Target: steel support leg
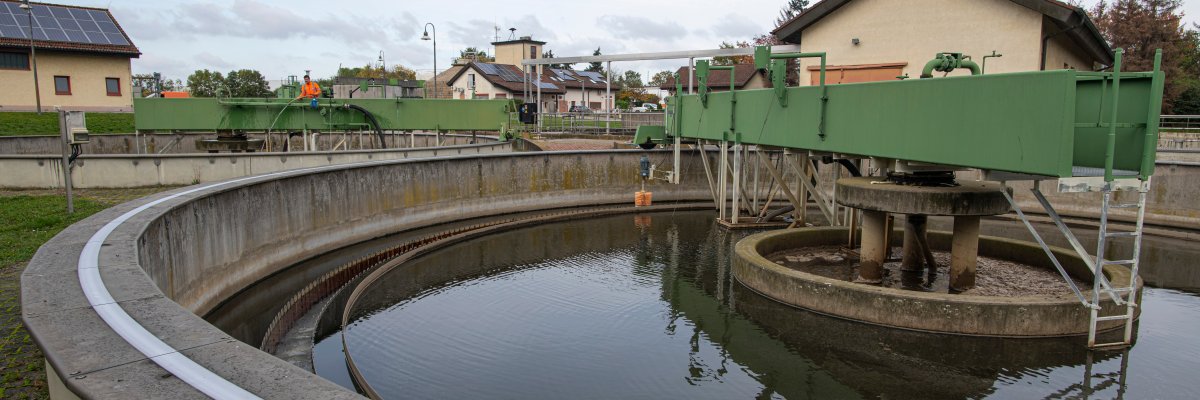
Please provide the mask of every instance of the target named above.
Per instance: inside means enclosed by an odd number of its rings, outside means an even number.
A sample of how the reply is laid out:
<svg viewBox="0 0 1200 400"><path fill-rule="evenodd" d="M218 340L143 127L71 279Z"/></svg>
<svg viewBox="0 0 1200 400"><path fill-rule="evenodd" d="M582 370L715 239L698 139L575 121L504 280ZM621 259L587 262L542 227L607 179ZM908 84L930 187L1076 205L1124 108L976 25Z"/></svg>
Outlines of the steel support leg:
<svg viewBox="0 0 1200 400"><path fill-rule="evenodd" d="M863 210L862 242L860 254L859 282L868 283L882 283L883 267L886 257L885 231L887 213L881 211Z"/></svg>
<svg viewBox="0 0 1200 400"><path fill-rule="evenodd" d="M920 243L920 237L924 237L927 231L926 226L927 216L911 214L905 217L904 233L902 251L901 270L912 272L922 271L924 266L924 255Z"/></svg>
<svg viewBox="0 0 1200 400"><path fill-rule="evenodd" d="M950 288L955 291L964 291L974 287L975 283L980 225L980 218L976 216L958 216L954 218L952 241L950 273Z"/></svg>

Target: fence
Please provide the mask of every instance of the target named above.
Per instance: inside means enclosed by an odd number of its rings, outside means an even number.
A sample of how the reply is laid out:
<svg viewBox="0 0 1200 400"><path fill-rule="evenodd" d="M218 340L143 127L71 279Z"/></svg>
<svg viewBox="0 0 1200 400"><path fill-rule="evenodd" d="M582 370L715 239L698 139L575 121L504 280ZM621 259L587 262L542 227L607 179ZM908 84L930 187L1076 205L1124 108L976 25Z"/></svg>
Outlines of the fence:
<svg viewBox="0 0 1200 400"><path fill-rule="evenodd" d="M1162 115L1160 123L1160 135L1158 147L1161 149L1200 149L1200 115Z"/></svg>
<svg viewBox="0 0 1200 400"><path fill-rule="evenodd" d="M632 113L628 112L616 113L601 113L540 113L540 131L547 132L589 134L603 134L607 133L616 134L633 135L639 126L646 125L660 126L665 124L664 112L652 112ZM525 131L538 131L538 125L516 123L516 126L522 126ZM511 118L514 122L518 120L517 114L513 113Z"/></svg>

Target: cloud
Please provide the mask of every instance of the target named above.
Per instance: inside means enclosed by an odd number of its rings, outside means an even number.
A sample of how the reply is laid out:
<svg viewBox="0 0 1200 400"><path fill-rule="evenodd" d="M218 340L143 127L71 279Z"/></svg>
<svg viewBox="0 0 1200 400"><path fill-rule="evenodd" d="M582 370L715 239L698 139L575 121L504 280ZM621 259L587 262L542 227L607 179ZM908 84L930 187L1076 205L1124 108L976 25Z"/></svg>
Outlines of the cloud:
<svg viewBox="0 0 1200 400"><path fill-rule="evenodd" d="M737 40L748 40L756 36L768 33L771 29L767 24L759 23L739 14L729 14L713 25L711 30L712 36L722 38L734 38Z"/></svg>
<svg viewBox="0 0 1200 400"><path fill-rule="evenodd" d="M234 65L226 61L218 56L208 52L201 52L193 58L202 65L216 69L229 69L234 67Z"/></svg>
<svg viewBox="0 0 1200 400"><path fill-rule="evenodd" d="M605 15L598 18L597 22L601 27L612 33L616 38L627 39L652 39L673 40L687 36L687 30L681 25L675 22L657 22L646 17Z"/></svg>
<svg viewBox="0 0 1200 400"><path fill-rule="evenodd" d="M559 38L554 30L546 28L538 19L535 15L527 14L513 19L508 19L501 22L500 27L504 30L511 28L517 28L515 33L517 37L526 36L531 36L536 40L546 41L549 42ZM502 32L501 36L501 40L507 39L507 35Z"/></svg>

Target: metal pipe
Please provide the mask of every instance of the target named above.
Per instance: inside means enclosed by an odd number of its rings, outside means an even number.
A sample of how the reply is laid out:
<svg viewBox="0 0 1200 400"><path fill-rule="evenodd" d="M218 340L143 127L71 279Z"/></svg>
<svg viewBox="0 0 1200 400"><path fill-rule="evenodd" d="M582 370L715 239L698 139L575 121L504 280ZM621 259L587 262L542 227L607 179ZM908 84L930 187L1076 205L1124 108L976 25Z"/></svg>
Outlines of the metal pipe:
<svg viewBox="0 0 1200 400"><path fill-rule="evenodd" d="M610 135L610 122L613 104L616 102L611 97L611 76L612 72L611 65L611 60L606 63L606 110L607 112L605 118L605 133Z"/></svg>
<svg viewBox="0 0 1200 400"><path fill-rule="evenodd" d="M826 137L825 126L825 119L828 100L826 80L827 56L826 52L797 52L793 53L777 53L771 54L770 59L787 59L810 58L820 58L819 82L821 89L821 97L820 116L818 128L818 135L823 141Z"/></svg>
<svg viewBox="0 0 1200 400"><path fill-rule="evenodd" d="M1115 148L1119 97L1120 79L1123 53L1123 49L1119 48L1115 50L1112 76L1113 84L1111 113L1105 155L1105 162L1104 181L1110 184L1114 179L1113 172L1113 168L1115 156Z"/></svg>
<svg viewBox="0 0 1200 400"><path fill-rule="evenodd" d="M23 0L20 8L25 9L27 13L29 21L30 57L34 81L35 90L36 114L40 115L42 111L40 100L40 86L38 78L38 70L36 60L36 52L34 44L34 34L33 36L34 20L32 17L32 7L29 2L29 0Z"/></svg>
<svg viewBox="0 0 1200 400"><path fill-rule="evenodd" d="M990 58L999 58L1003 56L1002 54L998 54L994 49L992 53L993 54L983 56L982 60L982 64L980 73L981 75L986 73L986 67L987 59Z"/></svg>
<svg viewBox="0 0 1200 400"><path fill-rule="evenodd" d="M68 214L73 214L74 210L73 195L73 189L71 171L71 167L72 163L70 155L68 113L64 110L58 109L61 140L62 156L61 160L64 182L64 187L66 195L67 211Z"/></svg>
<svg viewBox="0 0 1200 400"><path fill-rule="evenodd" d="M1162 50L1157 48L1153 64L1153 76L1151 86L1151 101L1149 101L1148 117L1144 133L1144 139L1142 161L1139 172L1141 180L1148 180L1153 175L1155 163L1155 155L1157 148L1161 115L1162 94L1164 86L1164 80L1161 72Z"/></svg>

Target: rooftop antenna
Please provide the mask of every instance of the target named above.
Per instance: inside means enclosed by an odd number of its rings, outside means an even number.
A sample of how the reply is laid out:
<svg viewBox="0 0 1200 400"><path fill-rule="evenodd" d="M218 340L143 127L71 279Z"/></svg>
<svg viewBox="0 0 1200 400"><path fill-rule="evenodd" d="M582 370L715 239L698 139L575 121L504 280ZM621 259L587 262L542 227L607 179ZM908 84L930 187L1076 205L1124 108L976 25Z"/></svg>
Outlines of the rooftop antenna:
<svg viewBox="0 0 1200 400"><path fill-rule="evenodd" d="M509 28L510 34L509 40L514 40L516 39L515 34L516 28Z"/></svg>
<svg viewBox="0 0 1200 400"><path fill-rule="evenodd" d="M499 24L494 23L494 42L499 42L499 33L502 29L497 25Z"/></svg>

